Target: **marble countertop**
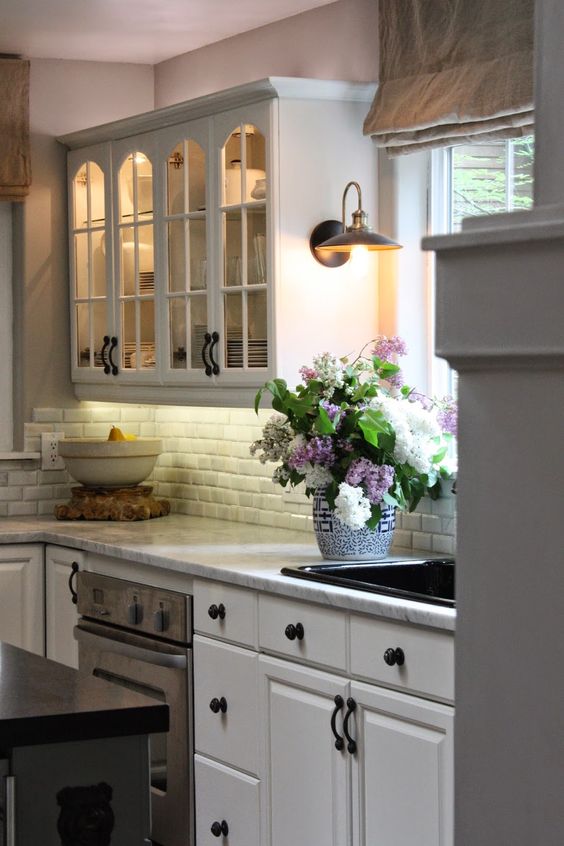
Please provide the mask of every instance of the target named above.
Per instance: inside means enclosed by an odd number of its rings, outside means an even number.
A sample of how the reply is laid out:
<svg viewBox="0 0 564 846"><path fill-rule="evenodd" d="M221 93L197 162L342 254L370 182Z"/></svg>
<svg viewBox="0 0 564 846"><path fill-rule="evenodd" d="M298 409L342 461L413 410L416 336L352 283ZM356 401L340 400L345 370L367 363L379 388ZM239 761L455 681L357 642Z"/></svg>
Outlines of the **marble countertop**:
<svg viewBox="0 0 564 846"><path fill-rule="evenodd" d="M281 575L280 567L323 563L313 535L281 529L192 516L171 515L153 520L130 523L67 521L57 521L54 517L22 518L0 518L0 543L51 543L124 559L146 565L229 583L340 608L444 630L455 630L456 612L452 609L426 603L393 598L358 590L329 586ZM415 551L394 549L392 557L419 557Z"/></svg>

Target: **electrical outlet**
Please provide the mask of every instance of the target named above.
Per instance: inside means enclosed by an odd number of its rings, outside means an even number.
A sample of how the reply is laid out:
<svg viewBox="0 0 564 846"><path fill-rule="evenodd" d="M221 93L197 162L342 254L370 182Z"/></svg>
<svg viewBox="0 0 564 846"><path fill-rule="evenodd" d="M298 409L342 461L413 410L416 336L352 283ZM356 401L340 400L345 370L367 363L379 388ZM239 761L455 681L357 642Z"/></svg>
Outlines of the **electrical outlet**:
<svg viewBox="0 0 564 846"><path fill-rule="evenodd" d="M65 464L63 458L59 455L58 446L59 440L64 438L64 433L60 432L45 432L41 434L41 470L58 470L65 469Z"/></svg>

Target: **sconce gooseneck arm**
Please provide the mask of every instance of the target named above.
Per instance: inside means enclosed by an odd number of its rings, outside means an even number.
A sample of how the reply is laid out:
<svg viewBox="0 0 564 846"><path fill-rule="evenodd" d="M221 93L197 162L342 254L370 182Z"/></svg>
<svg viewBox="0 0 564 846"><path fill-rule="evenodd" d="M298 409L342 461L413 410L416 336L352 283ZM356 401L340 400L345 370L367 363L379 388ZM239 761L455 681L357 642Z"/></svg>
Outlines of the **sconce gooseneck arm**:
<svg viewBox="0 0 564 846"><path fill-rule="evenodd" d="M362 202L361 189L359 183L355 181L349 181L346 186L343 193L342 204L342 216L343 232L347 232L346 221L346 198L348 190L353 186L356 188L358 196L358 211L362 210Z"/></svg>

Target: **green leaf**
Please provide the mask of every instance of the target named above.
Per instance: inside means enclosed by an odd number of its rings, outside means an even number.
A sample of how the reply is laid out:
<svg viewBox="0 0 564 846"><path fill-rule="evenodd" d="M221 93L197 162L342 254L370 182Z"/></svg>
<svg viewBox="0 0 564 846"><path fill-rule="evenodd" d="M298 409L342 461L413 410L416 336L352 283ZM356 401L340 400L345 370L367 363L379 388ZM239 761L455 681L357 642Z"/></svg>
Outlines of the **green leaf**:
<svg viewBox="0 0 564 846"><path fill-rule="evenodd" d="M379 447L379 434L390 435L392 432L390 425L386 420L382 412L374 409L365 409L358 421L358 424L363 434L366 441L374 446Z"/></svg>
<svg viewBox="0 0 564 846"><path fill-rule="evenodd" d="M400 504L397 499L388 493L386 492L383 496L383 501L388 505L399 508Z"/></svg>
<svg viewBox="0 0 564 846"><path fill-rule="evenodd" d="M255 396L254 407L255 412L258 416L258 413L262 396L263 393L265 389L264 385L257 392Z"/></svg>
<svg viewBox="0 0 564 846"><path fill-rule="evenodd" d="M438 452L433 455L432 460L432 464L437 464L441 462L447 454L448 450L448 446L443 446Z"/></svg>
<svg viewBox="0 0 564 846"><path fill-rule="evenodd" d="M314 423L314 429L321 434L334 434L336 430L334 424L331 420L326 410L323 406L319 406L318 411L318 415Z"/></svg>
<svg viewBox="0 0 564 846"><path fill-rule="evenodd" d="M371 505L371 516L366 522L366 526L371 529L375 529L378 524L380 520L382 515L381 508L379 505Z"/></svg>

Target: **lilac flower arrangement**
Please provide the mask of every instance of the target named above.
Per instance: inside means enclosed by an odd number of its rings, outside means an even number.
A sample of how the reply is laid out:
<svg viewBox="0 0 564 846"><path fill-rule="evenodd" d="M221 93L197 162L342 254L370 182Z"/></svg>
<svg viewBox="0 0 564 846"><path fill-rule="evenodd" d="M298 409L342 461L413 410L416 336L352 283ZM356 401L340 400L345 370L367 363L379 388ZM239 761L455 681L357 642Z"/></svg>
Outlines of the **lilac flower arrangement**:
<svg viewBox="0 0 564 846"><path fill-rule="evenodd" d="M380 336L365 346L358 357L352 361L325 353L315 356L312 366L301 367L302 383L293 392L282 379L269 380L257 394L254 407L257 412L264 392L270 392L275 413L264 426L262 437L251 445L250 450L262 462L278 462L272 480L284 487L304 483L308 497L321 488L338 519L354 529L374 528L380 520L384 504L412 512L425 493L436 499L440 492L440 478L450 478L449 445L456 433L456 404L452 398L432 399L405 385L396 359L407 354L405 342L399 337Z"/></svg>

